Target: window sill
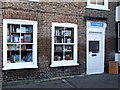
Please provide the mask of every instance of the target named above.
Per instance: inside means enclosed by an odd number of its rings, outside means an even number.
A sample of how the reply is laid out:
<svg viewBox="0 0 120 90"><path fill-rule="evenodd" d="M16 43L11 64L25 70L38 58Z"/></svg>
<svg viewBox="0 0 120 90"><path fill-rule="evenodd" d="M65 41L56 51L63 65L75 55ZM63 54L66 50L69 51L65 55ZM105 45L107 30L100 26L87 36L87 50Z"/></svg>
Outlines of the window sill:
<svg viewBox="0 0 120 90"><path fill-rule="evenodd" d="M56 67L69 66L78 66L79 64L73 61L54 61L53 64L50 65L50 67Z"/></svg>
<svg viewBox="0 0 120 90"><path fill-rule="evenodd" d="M86 8L90 9L103 10L109 11L110 9L107 8L103 6L104 7L101 7L97 6L99 7L95 6L86 6Z"/></svg>
<svg viewBox="0 0 120 90"><path fill-rule="evenodd" d="M2 70L6 70L19 69L32 68L38 68L38 66L34 64L32 63L34 62L29 62L27 63L14 63L6 64L2 69Z"/></svg>

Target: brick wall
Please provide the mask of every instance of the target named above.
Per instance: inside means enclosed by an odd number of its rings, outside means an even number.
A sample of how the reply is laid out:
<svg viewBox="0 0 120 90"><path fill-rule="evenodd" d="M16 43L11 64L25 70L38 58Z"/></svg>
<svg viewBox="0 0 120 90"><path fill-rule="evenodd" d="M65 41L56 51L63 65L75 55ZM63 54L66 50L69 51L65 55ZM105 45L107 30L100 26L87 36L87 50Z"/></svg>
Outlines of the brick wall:
<svg viewBox="0 0 120 90"><path fill-rule="evenodd" d="M0 0L0 89L2 89L2 2Z"/></svg>
<svg viewBox="0 0 120 90"><path fill-rule="evenodd" d="M108 27L106 31L106 44L107 56L113 51L115 50L115 46L113 45L115 34L114 36L115 30L115 25L111 23L114 23L115 21L114 20L112 21L109 19L114 18L113 14L115 13L114 10L106 11L102 11L87 9L85 8L86 4L85 2L76 2L72 3L64 2L60 3L54 2L49 3L47 2L42 2L36 3L38 2L31 2L26 1L22 2L3 2L3 18L6 19L21 19L34 20L38 21L38 64L38 68L36 69L29 69L13 70L3 71L3 79L5 82L8 81L22 80L29 79L43 79L48 78L65 76L83 74L81 73L85 73L86 51L86 23L84 17L85 16L95 16L106 17L108 20ZM50 68L51 60L51 23L54 22L61 22L65 23L66 22L70 23L74 23L78 25L78 61L80 65L78 66L70 67L66 67ZM114 5L111 2L109 8L112 9ZM2 30L0 33L2 39ZM0 41L1 42L2 42L1 38ZM2 49L2 47L0 46L1 47L0 49ZM110 41L110 42L107 41L111 40Z"/></svg>

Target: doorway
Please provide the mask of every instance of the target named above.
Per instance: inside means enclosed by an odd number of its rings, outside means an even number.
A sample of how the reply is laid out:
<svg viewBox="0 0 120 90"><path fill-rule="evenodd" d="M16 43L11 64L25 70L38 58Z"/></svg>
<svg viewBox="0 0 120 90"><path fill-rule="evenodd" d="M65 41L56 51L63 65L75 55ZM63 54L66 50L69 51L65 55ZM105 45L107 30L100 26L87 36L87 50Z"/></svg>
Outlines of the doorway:
<svg viewBox="0 0 120 90"><path fill-rule="evenodd" d="M87 56L87 62L86 69L87 67L86 71L87 69L87 74L93 74L104 73L104 52L105 42L104 44L105 40L105 30L106 24L102 22L92 22L88 21L87 24L87 50L86 48Z"/></svg>

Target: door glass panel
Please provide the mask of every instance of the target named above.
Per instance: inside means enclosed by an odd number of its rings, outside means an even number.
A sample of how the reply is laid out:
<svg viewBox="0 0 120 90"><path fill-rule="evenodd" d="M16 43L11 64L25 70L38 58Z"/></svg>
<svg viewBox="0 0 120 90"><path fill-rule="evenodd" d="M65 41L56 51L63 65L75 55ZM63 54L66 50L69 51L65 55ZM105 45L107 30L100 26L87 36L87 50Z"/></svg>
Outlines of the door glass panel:
<svg viewBox="0 0 120 90"><path fill-rule="evenodd" d="M99 53L99 41L89 41L89 52L95 53Z"/></svg>

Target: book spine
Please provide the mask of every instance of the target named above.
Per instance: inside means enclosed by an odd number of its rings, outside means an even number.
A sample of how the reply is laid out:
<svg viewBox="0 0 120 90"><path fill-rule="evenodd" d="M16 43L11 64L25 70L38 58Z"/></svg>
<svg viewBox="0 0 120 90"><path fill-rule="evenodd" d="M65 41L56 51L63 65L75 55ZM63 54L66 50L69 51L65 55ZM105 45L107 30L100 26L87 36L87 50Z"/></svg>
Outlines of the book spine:
<svg viewBox="0 0 120 90"><path fill-rule="evenodd" d="M12 31L12 25L10 25L10 34Z"/></svg>
<svg viewBox="0 0 120 90"><path fill-rule="evenodd" d="M13 42L13 35L11 35L11 42Z"/></svg>

